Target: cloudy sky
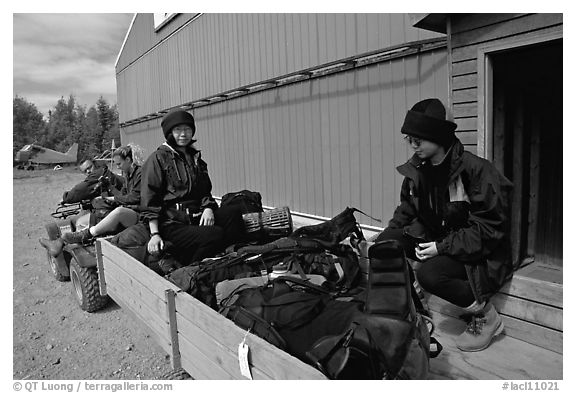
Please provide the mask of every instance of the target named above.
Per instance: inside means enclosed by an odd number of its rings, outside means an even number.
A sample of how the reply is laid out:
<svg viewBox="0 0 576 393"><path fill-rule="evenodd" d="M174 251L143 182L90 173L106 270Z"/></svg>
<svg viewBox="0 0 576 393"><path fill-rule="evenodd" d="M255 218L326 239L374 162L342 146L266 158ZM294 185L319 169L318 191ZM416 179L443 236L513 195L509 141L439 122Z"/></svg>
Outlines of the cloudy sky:
<svg viewBox="0 0 576 393"><path fill-rule="evenodd" d="M34 104L45 116L61 97L67 99L72 93L78 104L89 107L95 104L97 99L102 95L111 105L116 103L116 88L114 64L134 14L109 13L105 14L88 13L80 14L52 14L14 13L13 18L13 96L19 96Z"/></svg>

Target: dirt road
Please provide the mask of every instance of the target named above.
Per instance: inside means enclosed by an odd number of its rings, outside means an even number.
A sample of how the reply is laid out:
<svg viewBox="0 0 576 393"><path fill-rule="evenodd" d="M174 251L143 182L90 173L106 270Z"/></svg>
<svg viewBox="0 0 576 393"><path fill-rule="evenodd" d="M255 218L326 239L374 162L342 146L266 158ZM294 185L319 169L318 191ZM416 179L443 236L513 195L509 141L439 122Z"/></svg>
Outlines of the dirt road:
<svg viewBox="0 0 576 393"><path fill-rule="evenodd" d="M56 207L63 193L85 177L78 171L71 168L60 171L44 170L31 172L14 170L13 191L13 379L112 379L117 380L156 379L170 370L169 358L132 316L112 302L103 310L90 314L82 311L71 296L71 282L58 282L50 274L45 249L40 246L38 239L47 236L43 226L53 218L49 215Z"/></svg>

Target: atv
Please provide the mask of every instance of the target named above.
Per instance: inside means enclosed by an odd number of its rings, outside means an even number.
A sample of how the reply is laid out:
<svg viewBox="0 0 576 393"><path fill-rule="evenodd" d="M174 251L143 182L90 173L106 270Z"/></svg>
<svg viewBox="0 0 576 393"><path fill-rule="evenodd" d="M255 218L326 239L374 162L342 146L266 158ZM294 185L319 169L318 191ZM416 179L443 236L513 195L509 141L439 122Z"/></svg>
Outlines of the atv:
<svg viewBox="0 0 576 393"><path fill-rule="evenodd" d="M82 310L89 312L94 312L103 308L109 302L109 297L100 295L94 240L83 244L65 244L61 238L64 233L76 231L76 221L82 215L91 211L92 206L89 200L71 204L60 204L55 212L50 215L57 220L44 225L49 239L40 239L40 243L46 248L47 258L51 273L57 281L72 281L72 294Z"/></svg>

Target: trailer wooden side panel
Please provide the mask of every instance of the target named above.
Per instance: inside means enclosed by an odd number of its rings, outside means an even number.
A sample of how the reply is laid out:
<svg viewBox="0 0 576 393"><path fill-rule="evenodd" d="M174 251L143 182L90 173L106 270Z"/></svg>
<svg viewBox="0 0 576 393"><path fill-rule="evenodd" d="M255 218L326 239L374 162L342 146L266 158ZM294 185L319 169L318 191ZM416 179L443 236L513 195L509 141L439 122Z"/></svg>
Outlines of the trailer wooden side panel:
<svg viewBox="0 0 576 393"><path fill-rule="evenodd" d="M106 292L115 302L135 315L140 321L153 335L162 348L172 357L172 364L176 367L182 366L194 379L245 379L240 370L238 354L238 345L244 341L249 347L249 362L252 379L326 379L324 375L312 367L254 335L245 331L215 311L154 272L126 253L105 240L97 240L97 252L100 281L106 284L101 286L101 291Z"/></svg>

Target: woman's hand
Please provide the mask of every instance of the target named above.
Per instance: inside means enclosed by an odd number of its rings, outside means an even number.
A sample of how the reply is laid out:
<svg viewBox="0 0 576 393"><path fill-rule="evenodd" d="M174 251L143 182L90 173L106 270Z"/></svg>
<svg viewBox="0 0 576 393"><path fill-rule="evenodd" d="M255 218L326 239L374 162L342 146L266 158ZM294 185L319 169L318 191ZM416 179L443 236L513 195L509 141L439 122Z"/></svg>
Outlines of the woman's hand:
<svg viewBox="0 0 576 393"><path fill-rule="evenodd" d="M416 255L421 262L439 255L437 249L436 243L434 242L428 242L426 243L421 243L417 245L415 252Z"/></svg>
<svg viewBox="0 0 576 393"><path fill-rule="evenodd" d="M164 249L164 243L160 235L156 234L157 235L152 236L149 241L147 245L147 249L150 254L153 255L157 255L160 251Z"/></svg>
<svg viewBox="0 0 576 393"><path fill-rule="evenodd" d="M214 225L215 220L213 210L210 208L206 208L202 213L202 215L199 224L201 226L205 225L206 226L210 226Z"/></svg>

